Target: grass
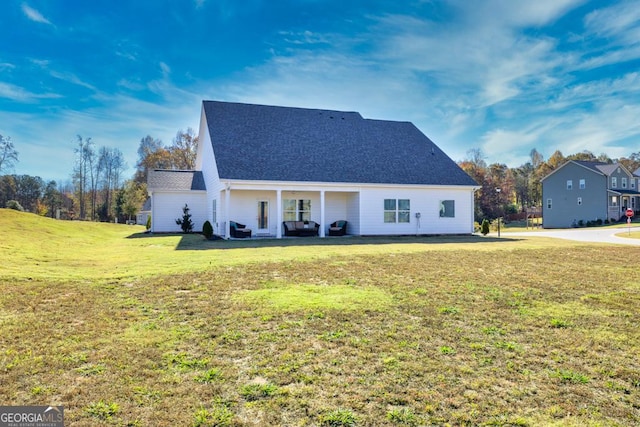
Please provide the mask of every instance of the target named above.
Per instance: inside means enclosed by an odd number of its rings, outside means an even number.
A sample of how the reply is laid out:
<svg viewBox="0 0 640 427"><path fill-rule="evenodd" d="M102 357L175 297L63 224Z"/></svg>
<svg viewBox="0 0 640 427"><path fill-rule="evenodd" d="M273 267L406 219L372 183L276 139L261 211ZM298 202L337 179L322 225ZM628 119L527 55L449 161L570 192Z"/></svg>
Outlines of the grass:
<svg viewBox="0 0 640 427"><path fill-rule="evenodd" d="M136 226L60 222L0 209L0 382L0 401L4 404L63 404L68 426L323 426L482 425L631 426L640 424L640 337L637 332L640 301L640 269L631 261L640 255L640 248L603 245L535 238L495 239L478 237L299 239L280 241L204 241L201 236L149 236Z"/></svg>

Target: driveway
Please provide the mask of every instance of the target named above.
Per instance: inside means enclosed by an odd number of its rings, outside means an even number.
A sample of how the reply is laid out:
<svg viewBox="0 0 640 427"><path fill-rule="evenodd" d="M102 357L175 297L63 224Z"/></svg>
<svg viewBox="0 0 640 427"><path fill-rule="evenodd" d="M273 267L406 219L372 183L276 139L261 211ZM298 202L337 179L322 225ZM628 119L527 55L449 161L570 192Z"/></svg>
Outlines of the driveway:
<svg viewBox="0 0 640 427"><path fill-rule="evenodd" d="M548 237L587 242L609 243L640 246L640 239L620 237L615 236L615 234L625 235L628 232L629 228L579 228L577 229L561 229L543 230L528 232L505 232L501 233L503 237L517 236ZM631 227L631 232L640 231L640 227Z"/></svg>

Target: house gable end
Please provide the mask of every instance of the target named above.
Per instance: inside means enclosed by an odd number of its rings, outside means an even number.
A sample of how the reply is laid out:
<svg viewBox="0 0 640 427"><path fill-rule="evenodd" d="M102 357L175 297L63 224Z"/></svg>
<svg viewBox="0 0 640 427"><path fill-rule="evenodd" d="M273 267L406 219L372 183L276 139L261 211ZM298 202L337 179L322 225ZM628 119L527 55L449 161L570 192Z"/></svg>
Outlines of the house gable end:
<svg viewBox="0 0 640 427"><path fill-rule="evenodd" d="M359 113L219 102L215 101L204 101L203 106L220 179L256 181L323 182L436 185L478 185L461 168L411 123L364 119Z"/></svg>

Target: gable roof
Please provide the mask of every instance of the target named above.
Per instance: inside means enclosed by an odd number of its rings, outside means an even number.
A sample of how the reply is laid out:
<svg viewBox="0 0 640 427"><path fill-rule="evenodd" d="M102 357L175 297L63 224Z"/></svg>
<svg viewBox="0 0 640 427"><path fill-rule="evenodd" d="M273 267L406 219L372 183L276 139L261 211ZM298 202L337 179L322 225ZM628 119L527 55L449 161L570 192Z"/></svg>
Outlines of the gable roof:
<svg viewBox="0 0 640 427"><path fill-rule="evenodd" d="M608 163L597 161L569 160L568 160L541 179L541 182L545 180L556 172L560 170L569 164L576 164L583 167L588 169L600 175L609 176L617 170L617 168L621 168L626 171L623 165L619 163Z"/></svg>
<svg viewBox="0 0 640 427"><path fill-rule="evenodd" d="M167 170L150 170L148 174L147 184L148 190L172 190L176 191L191 190L206 190L206 187L203 175L201 171Z"/></svg>
<svg viewBox="0 0 640 427"><path fill-rule="evenodd" d="M477 186L476 182L428 138L411 123L364 119L358 112L349 112L209 101L203 101L203 109L219 173L220 179L315 182L439 185L454 185Z"/></svg>

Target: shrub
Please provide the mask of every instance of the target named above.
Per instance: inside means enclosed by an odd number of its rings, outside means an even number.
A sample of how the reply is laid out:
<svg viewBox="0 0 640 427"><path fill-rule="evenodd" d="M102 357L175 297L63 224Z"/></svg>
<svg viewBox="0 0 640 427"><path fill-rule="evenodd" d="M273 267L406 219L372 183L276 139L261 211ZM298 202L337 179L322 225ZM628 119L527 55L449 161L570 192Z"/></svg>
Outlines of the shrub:
<svg viewBox="0 0 640 427"><path fill-rule="evenodd" d="M191 219L191 215L192 216L189 212L189 208L187 204L185 204L185 206L181 209L183 210L183 214L182 218L176 219L176 224L180 225L183 232L184 233L191 233L193 229L193 223Z"/></svg>
<svg viewBox="0 0 640 427"><path fill-rule="evenodd" d="M482 222L481 227L481 231L482 235L486 236L489 233L490 229L490 224L488 220L486 219L485 218Z"/></svg>
<svg viewBox="0 0 640 427"><path fill-rule="evenodd" d="M150 230L151 226L151 215L148 215L147 218L146 225L145 223L146 230Z"/></svg>
<svg viewBox="0 0 640 427"><path fill-rule="evenodd" d="M23 212L25 210L24 209L18 201L14 200L10 200L6 202L6 208L15 210Z"/></svg>
<svg viewBox="0 0 640 427"><path fill-rule="evenodd" d="M206 239L211 239L213 236L213 228L211 223L208 220L204 222L203 227L202 233Z"/></svg>

